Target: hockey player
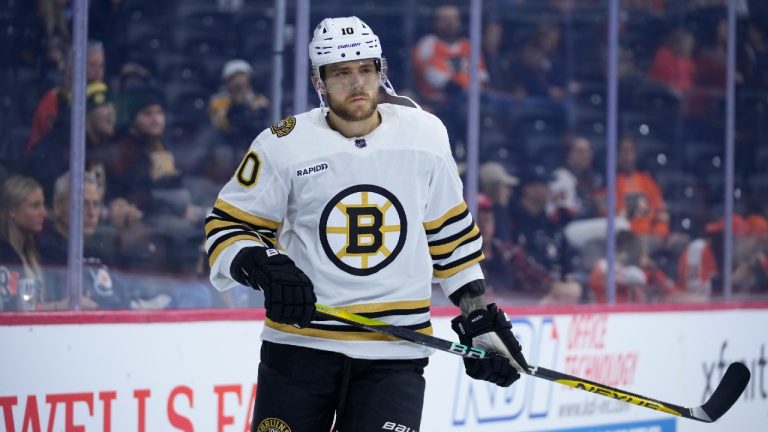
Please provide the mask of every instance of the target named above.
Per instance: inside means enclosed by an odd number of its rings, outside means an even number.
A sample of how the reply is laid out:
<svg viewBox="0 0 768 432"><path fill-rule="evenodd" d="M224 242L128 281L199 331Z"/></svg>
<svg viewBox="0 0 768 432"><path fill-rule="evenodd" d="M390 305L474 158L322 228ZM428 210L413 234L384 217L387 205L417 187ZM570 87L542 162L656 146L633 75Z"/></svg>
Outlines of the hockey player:
<svg viewBox="0 0 768 432"><path fill-rule="evenodd" d="M322 107L283 120L257 135L232 179L223 188L206 222L206 247L211 268L211 282L221 291L243 284L263 291L266 314L252 430L328 431L335 419L335 431L419 430L425 385L422 374L431 349L328 321L314 320L316 301L429 334L432 330L429 315L432 280L436 281L463 313L452 322L462 342L503 353L492 360L465 360L468 375L508 387L527 366L504 312L484 302L484 280L478 262L483 258L479 231L462 197L462 187L450 149L445 126L435 117L417 108L379 103L379 87L398 98L388 80L377 36L358 17L326 18L316 28L309 49L313 79Z"/></svg>

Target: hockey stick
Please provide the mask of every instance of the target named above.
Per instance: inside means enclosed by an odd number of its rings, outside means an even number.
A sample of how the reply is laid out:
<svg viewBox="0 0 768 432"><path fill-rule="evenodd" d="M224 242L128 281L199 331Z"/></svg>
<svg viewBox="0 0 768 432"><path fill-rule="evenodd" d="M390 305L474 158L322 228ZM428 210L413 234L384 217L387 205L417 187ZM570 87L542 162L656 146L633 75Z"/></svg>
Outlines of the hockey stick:
<svg viewBox="0 0 768 432"><path fill-rule="evenodd" d="M711 396L703 405L690 408L664 402L574 376L538 366L530 366L526 374L624 402L686 418L708 423L714 422L729 410L745 389L751 375L747 367L742 362L731 363ZM411 330L321 304L316 304L317 316L334 320L356 327L465 357L477 359L496 354Z"/></svg>

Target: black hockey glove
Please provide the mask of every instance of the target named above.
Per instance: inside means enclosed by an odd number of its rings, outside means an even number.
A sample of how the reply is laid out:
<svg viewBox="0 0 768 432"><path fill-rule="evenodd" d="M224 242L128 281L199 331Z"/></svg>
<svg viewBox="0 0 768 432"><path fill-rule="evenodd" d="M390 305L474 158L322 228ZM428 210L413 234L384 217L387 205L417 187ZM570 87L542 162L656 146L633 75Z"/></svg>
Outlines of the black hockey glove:
<svg viewBox="0 0 768 432"><path fill-rule="evenodd" d="M474 359L464 358L466 374L473 378L492 382L502 387L507 387L520 378L520 373L528 370L528 366L521 352L521 347L511 331L511 325L505 313L492 303L488 305L486 310L479 309L470 313L469 317L459 316L452 320L452 328L457 333L462 344L475 347L497 354L484 359Z"/></svg>
<svg viewBox="0 0 768 432"><path fill-rule="evenodd" d="M314 319L316 298L311 281L295 264L288 256L273 248L257 247L249 247L241 250L232 261L230 272L233 278L242 284L264 291L264 306L266 310L266 316L273 321L288 324L295 324L301 327L307 326Z"/></svg>

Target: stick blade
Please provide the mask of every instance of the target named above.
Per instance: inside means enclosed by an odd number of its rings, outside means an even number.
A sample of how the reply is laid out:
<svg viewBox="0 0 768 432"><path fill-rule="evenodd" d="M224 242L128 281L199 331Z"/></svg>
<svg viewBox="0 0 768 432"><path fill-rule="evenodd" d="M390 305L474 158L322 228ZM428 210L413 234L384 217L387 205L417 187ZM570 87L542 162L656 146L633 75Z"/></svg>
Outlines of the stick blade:
<svg viewBox="0 0 768 432"><path fill-rule="evenodd" d="M715 421L728 411L741 395L749 382L751 374L748 368L743 363L737 362L730 364L721 381L710 398L701 407L711 421Z"/></svg>

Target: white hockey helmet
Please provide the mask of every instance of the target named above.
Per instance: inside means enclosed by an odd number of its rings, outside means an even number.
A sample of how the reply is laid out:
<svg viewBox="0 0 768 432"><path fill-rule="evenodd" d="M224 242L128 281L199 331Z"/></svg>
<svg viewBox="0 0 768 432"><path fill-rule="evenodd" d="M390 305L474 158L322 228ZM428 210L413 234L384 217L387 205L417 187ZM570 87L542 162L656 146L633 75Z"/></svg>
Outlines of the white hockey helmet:
<svg viewBox="0 0 768 432"><path fill-rule="evenodd" d="M308 48L312 69L313 78L316 83L315 89L320 100L321 107L326 108L326 102L324 98L323 66L330 64L354 60L360 60L373 59L380 74L380 85L391 97L406 100L404 104L420 108L418 104L406 96L398 96L387 76L387 65L386 60L382 55L382 50L378 37L368 25L356 16L348 17L326 18L317 25Z"/></svg>
<svg viewBox="0 0 768 432"><path fill-rule="evenodd" d="M373 32L361 19L351 15L351 17L327 18L320 22L314 31L313 38L309 45L309 56L313 69L330 64L359 59L376 59L380 61L382 57L382 52L378 37Z"/></svg>

